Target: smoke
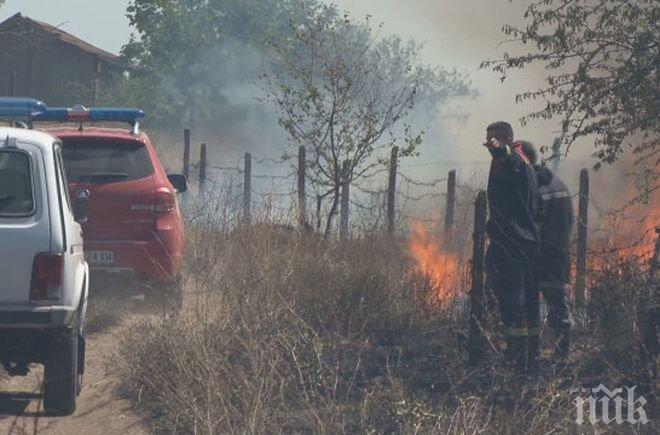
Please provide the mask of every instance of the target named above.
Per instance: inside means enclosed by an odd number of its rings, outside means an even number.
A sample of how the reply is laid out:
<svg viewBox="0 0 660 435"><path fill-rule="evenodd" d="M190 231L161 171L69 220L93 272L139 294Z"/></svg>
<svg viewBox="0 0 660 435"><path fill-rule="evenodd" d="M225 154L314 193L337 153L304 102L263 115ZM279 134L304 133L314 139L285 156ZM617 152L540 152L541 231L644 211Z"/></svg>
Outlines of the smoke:
<svg viewBox="0 0 660 435"><path fill-rule="evenodd" d="M284 130L278 123L278 117L275 107L262 102L264 94L268 92L257 78L259 72L268 68L271 53L260 44L252 44L240 38L225 37L215 46L201 53L190 68L181 73L167 78L166 83L196 83L189 125L193 131L193 143L207 143L209 161L218 166L238 166L243 152L250 152L259 160L276 159L290 150ZM427 131L426 139L435 143L447 142L453 133L446 130L447 120L464 122L465 116L460 113L454 114L447 106L442 109L448 114L443 120L438 117L437 100L449 101L453 91L446 90L447 95L429 95L427 99L433 99L432 105L425 101L417 107L408 121L416 131L423 130ZM259 168L263 175L282 177L291 169L285 166L266 168L260 163ZM449 67L443 63L425 62L432 66ZM172 144L180 141L178 133L173 133ZM360 16L353 15L357 22L362 21Z"/></svg>
<svg viewBox="0 0 660 435"><path fill-rule="evenodd" d="M369 16L372 24L384 23L377 36L397 35L424 43L421 55L421 62L466 73L479 97L452 100L438 111L427 111L420 105L413 115L413 127L427 130L419 157L401 161L400 168L402 173L420 180L432 180L445 176L450 169L458 169L459 182L483 186L487 175L489 155L481 145L484 139L486 125L496 120L506 120L513 123L517 138L529 140L539 147L551 145L560 132L559 120L534 121L523 127L517 122L520 117L540 108L533 101L516 104L515 97L520 92L544 87L547 72L539 68L528 68L511 75L502 83L497 73L477 68L483 60L499 57L504 50L516 55L522 48L516 43L502 41L507 38L500 30L505 24L524 26L523 12L531 0L496 0L492 1L472 0L416 0L410 3L391 0L334 0L340 10L346 10L356 20ZM228 39L200 56L198 74L204 74L207 85L201 98L214 98L216 110L210 113L195 112L193 130L194 143L206 142L209 146L209 161L222 166L237 166L244 151L252 152L257 158L277 158L288 150L287 137L277 122L277 116L273 108L257 100L265 92L257 83L257 73L268 64L268 53L240 40ZM629 158L592 176L595 188L591 191L595 202L609 209L622 205L629 195L633 179L624 177L632 166ZM574 194L578 191L580 168L594 165L592 145L587 137L573 144L567 159L561 163L560 172ZM269 168L265 165L256 165L255 171L270 175L284 175L290 168L274 165ZM421 209L432 209L436 215L441 201L426 202ZM374 180L374 188L384 187L383 179ZM432 188L439 191L445 187L442 183ZM261 181L265 190L268 181ZM657 194L650 200L658 202Z"/></svg>
<svg viewBox="0 0 660 435"><path fill-rule="evenodd" d="M449 123L454 132L451 143L434 144L443 154L468 160L480 159L487 162L488 156L480 146L485 136L485 126L495 120L508 120L515 126L518 137L528 139L536 143L550 145L560 127L551 122L546 124L535 123L525 127L517 125L518 118L536 108L530 103L515 105L515 95L523 89L536 89L544 84L544 76L541 71L530 70L514 76L501 83L498 75L486 70L479 70L479 64L485 59L497 57L504 50L512 51L515 46L501 42L504 38L501 28L506 24L520 25L524 24L523 11L530 1L518 1L498 0L485 2L478 0L453 1L447 0L419 0L404 3L393 1L365 0L358 3L345 0L338 0L338 6L358 15L371 14L374 20L384 22L384 32L395 33L424 42L423 61L432 64L439 64L466 72L481 95L478 99L465 101L456 107L451 107L443 113L444 117L438 121ZM465 124L452 120L451 116L461 113L470 116Z"/></svg>
<svg viewBox="0 0 660 435"><path fill-rule="evenodd" d="M520 117L538 110L542 102L524 102L516 105L515 96L523 91L544 88L547 72L539 67L530 67L510 75L503 83L498 74L488 70L480 70L479 65L483 60L497 58L505 51L513 55L532 48L522 46L516 42L508 41L501 29L506 24L523 27L526 21L523 15L531 0L461 0L418 0L407 2L392 0L334 0L340 9L347 10L354 16L371 16L371 21L383 23L383 34L391 33L425 42L421 60L430 64L439 64L447 68L455 68L469 75L473 85L479 93L478 98L460 100L443 110L435 120L422 148L421 161L436 163L421 167L421 174L428 177L441 175L454 166L458 171L460 179L484 180L489 155L481 145L485 136L485 126L496 120L506 120L512 123L518 139L527 139L538 147L549 146L560 133L560 120L532 121L524 127L517 122ZM634 183L632 172L632 158L626 158L591 175L598 189L591 194L607 207L621 206L630 198L631 187ZM592 138L581 138L572 145L567 157L561 162L560 173L575 194L578 189L580 168L591 168L596 162L591 155L594 150ZM657 204L659 200L657 192L649 200ZM418 168L411 162L410 170Z"/></svg>

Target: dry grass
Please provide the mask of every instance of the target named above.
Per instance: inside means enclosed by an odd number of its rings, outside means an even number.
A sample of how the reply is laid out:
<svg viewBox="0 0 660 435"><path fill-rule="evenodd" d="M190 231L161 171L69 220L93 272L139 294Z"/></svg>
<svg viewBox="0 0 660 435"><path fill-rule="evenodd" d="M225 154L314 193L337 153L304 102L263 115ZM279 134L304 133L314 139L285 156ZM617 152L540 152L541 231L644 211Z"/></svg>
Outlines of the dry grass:
<svg viewBox="0 0 660 435"><path fill-rule="evenodd" d="M464 303L442 312L427 305L430 288L427 281L415 272L403 244L372 235L341 242L323 240L311 234L302 234L268 220L249 227L237 227L217 211L213 222L198 220L191 227L186 271L188 290L187 310L179 316L164 316L132 326L120 356L127 389L152 420L156 430L174 433L429 433L539 433L652 432L651 427L576 427L572 387L605 383L610 386L637 384L651 403L654 387L638 358L639 331L636 312L640 296L649 284L638 270L619 271L596 282L591 302L581 315L577 331L576 360L569 372L535 381L512 377L495 351L487 369L474 370L467 366ZM496 334L490 338L496 348L502 341ZM610 297L615 290L628 298Z"/></svg>

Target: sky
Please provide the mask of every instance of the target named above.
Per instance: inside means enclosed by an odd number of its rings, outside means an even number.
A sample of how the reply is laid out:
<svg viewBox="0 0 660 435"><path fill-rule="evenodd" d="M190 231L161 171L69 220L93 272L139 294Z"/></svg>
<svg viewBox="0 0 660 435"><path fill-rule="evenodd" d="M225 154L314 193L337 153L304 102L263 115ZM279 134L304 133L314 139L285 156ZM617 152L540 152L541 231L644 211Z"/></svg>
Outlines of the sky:
<svg viewBox="0 0 660 435"><path fill-rule="evenodd" d="M395 33L406 39L415 39L426 44L421 55L424 62L467 73L479 94L478 99L457 102L445 109L439 122L446 128L445 144L426 144L422 156L426 159L441 159L446 156L459 161L472 162L477 165L489 159L481 145L485 135L485 125L496 120L507 120L512 122L519 138L525 138L539 145L550 144L558 129L557 122L533 123L524 128L519 125L518 118L535 108L528 104L515 104L515 94L523 90L537 88L543 85L543 70L514 75L501 84L498 74L477 68L482 60L494 57L507 49L501 29L504 24L522 24L522 12L528 0L335 0L336 5L358 19L370 15L373 23L383 23L382 36ZM55 25L107 51L118 53L122 45L128 41L131 31L126 14L127 0L7 0L5 6L0 12L1 21L17 12ZM465 123L455 121L453 115L470 115Z"/></svg>

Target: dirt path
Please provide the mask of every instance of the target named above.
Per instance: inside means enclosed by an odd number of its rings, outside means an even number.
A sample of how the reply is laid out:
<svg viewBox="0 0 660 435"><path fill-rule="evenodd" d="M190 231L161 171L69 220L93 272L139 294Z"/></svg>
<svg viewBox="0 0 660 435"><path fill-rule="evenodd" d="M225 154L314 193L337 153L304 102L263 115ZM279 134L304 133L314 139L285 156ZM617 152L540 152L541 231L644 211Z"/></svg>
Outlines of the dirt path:
<svg viewBox="0 0 660 435"><path fill-rule="evenodd" d="M73 416L65 417L47 417L43 414L40 394L43 369L38 365L25 377L17 377L9 378L0 367L0 434L87 434L149 434L147 427L133 410L131 402L118 394L119 378L111 369L123 336L130 328L126 327L131 320L150 315L141 312L137 306L141 301L131 300L131 306L118 307L116 303L106 300L100 302L90 314L88 324L86 372L82 391L77 402L77 409Z"/></svg>

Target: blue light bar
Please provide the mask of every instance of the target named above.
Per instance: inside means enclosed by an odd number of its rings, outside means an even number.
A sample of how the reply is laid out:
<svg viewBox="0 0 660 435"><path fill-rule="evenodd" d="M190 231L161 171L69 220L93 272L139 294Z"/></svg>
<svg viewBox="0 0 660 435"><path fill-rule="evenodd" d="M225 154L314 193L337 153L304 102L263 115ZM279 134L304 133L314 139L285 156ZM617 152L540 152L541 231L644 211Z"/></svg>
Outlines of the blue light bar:
<svg viewBox="0 0 660 435"><path fill-rule="evenodd" d="M134 108L89 108L79 105L71 108L59 107L48 108L43 102L31 98L5 97L0 97L0 118L21 118L26 121L30 122L34 121L49 122L82 122L86 121L97 122L124 122L129 124L134 127L133 131L137 134L139 120L145 117L145 113L141 110Z"/></svg>
<svg viewBox="0 0 660 435"><path fill-rule="evenodd" d="M133 125L146 116L142 110L129 108L86 108L82 106L77 106L72 108L66 108L60 107L48 108L34 117L34 121L69 122L75 121L110 122L125 122Z"/></svg>
<svg viewBox="0 0 660 435"><path fill-rule="evenodd" d="M47 110L46 105L42 102L31 98L15 97L0 97L0 118L32 118Z"/></svg>
<svg viewBox="0 0 660 435"><path fill-rule="evenodd" d="M60 122L64 122L68 121L68 108L45 108L43 111L32 117L36 121L45 121Z"/></svg>

